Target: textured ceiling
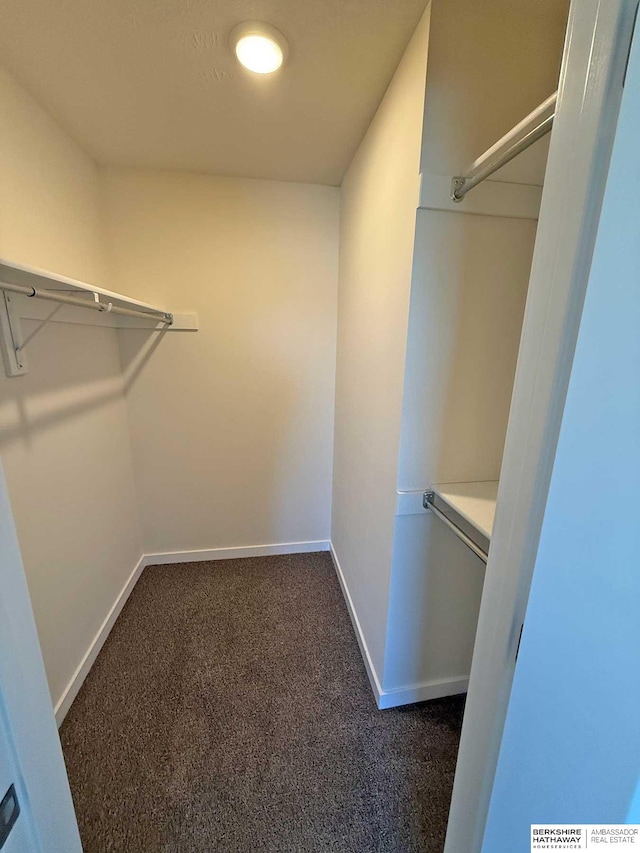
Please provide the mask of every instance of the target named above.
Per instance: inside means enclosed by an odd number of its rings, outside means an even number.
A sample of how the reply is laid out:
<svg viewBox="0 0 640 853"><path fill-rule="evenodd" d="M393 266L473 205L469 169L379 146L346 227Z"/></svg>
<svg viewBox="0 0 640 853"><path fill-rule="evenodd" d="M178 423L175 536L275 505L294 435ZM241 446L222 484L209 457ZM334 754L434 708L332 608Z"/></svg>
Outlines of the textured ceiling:
<svg viewBox="0 0 640 853"><path fill-rule="evenodd" d="M382 97L424 7L426 0L1 0L0 60L98 162L339 185L355 150ZM244 20L263 20L282 30L291 47L286 67L271 77L254 76L237 65L227 39L232 27Z"/></svg>

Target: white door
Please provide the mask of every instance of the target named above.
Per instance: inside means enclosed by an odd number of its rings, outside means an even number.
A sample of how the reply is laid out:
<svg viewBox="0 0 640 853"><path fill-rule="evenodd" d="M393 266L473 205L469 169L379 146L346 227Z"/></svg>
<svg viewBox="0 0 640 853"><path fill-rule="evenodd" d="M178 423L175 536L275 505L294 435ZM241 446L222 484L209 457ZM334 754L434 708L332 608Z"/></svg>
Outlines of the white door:
<svg viewBox="0 0 640 853"><path fill-rule="evenodd" d="M516 663L516 657L532 579L574 353L618 119L629 52L638 0L572 0L538 229L499 488L496 517L486 572L444 853L477 853L481 851ZM635 189L629 187L622 195L622 204Z"/></svg>
<svg viewBox="0 0 640 853"><path fill-rule="evenodd" d="M31 606L3 471L0 465L0 848L3 853L81 853L81 845Z"/></svg>
<svg viewBox="0 0 640 853"><path fill-rule="evenodd" d="M23 788L19 765L13 750L8 722L6 716L2 696L0 696L0 842L2 853L22 853L39 849L36 844L28 808L26 792Z"/></svg>
<svg viewBox="0 0 640 853"><path fill-rule="evenodd" d="M620 113L554 466L482 850L491 853L530 849L530 824L635 824L640 786L640 677L640 571L640 529L638 503L640 485L640 40L636 33L629 62ZM579 849L602 849L596 842L630 845L634 836L596 836Z"/></svg>

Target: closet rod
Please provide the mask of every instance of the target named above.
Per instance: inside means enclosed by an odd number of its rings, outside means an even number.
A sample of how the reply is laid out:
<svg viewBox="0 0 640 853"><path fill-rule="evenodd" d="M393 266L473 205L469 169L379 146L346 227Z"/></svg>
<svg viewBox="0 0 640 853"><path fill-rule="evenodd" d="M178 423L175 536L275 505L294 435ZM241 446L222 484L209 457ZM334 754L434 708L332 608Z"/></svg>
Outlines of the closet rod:
<svg viewBox="0 0 640 853"><path fill-rule="evenodd" d="M38 289L34 287L0 282L0 290L21 294L31 298L35 297L63 304L67 304L108 313L142 318L170 325L173 323L173 314L160 311L147 311L131 309L118 306L110 302L99 302L97 294L93 294L95 301L90 301L77 297L65 295L61 293Z"/></svg>
<svg viewBox="0 0 640 853"><path fill-rule="evenodd" d="M469 166L462 175L453 178L451 197L454 202L462 201L467 192L521 153L551 130L554 119L558 92L555 92Z"/></svg>
<svg viewBox="0 0 640 853"><path fill-rule="evenodd" d="M489 556L452 521L434 505L435 495L433 491L426 491L423 496L423 504L424 508L429 510L447 526L452 530L459 539L475 554L486 564Z"/></svg>

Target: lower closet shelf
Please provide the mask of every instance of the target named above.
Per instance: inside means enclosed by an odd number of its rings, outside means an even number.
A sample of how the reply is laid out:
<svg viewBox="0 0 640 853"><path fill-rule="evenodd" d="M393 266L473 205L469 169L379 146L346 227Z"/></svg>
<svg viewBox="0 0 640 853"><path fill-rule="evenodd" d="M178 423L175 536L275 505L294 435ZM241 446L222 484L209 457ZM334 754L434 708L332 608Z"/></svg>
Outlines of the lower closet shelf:
<svg viewBox="0 0 640 853"><path fill-rule="evenodd" d="M498 486L498 481L435 484L430 492L425 493L425 506L434 510L436 515L448 522L456 534L479 556L486 562L493 527Z"/></svg>

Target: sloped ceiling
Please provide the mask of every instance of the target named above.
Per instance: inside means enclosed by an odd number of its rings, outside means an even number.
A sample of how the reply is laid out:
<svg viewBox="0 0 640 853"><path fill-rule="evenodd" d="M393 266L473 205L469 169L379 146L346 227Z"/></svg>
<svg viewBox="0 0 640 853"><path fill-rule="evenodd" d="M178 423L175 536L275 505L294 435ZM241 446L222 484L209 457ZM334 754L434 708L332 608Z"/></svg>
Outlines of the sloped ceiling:
<svg viewBox="0 0 640 853"><path fill-rule="evenodd" d="M339 184L354 152L379 103L425 6L425 0L3 0L1 7L0 60L98 162L335 185ZM278 28L287 38L291 50L286 66L271 78L254 75L238 66L228 40L233 26L244 20L262 20Z"/></svg>

